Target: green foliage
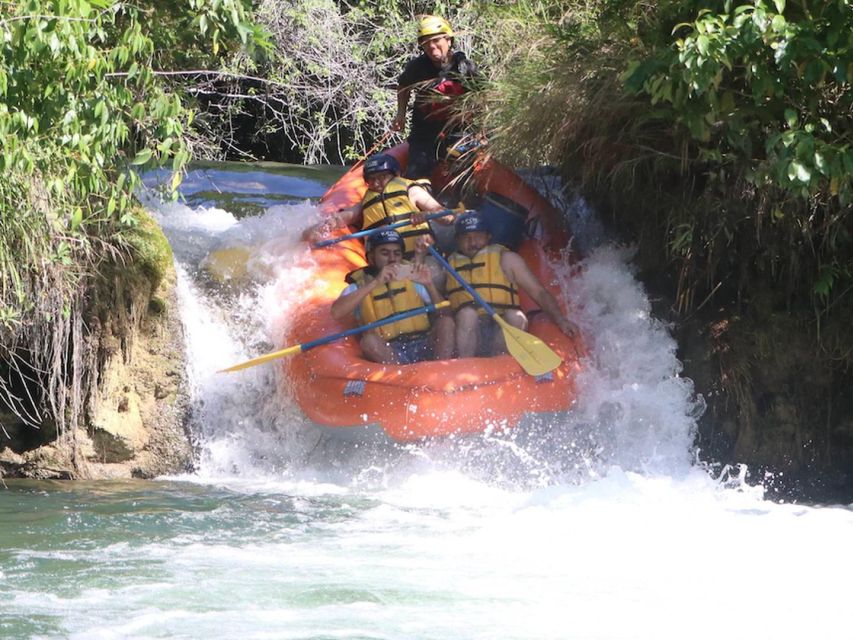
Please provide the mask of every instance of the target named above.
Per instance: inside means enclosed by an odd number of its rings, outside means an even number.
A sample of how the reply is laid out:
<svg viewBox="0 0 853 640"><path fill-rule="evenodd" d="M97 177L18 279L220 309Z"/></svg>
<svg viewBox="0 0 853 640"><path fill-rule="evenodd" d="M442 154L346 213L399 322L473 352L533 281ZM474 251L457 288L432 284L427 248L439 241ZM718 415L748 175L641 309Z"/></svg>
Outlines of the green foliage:
<svg viewBox="0 0 853 640"><path fill-rule="evenodd" d="M815 303L828 308L835 284L850 277L849 270L839 266L847 260L851 250L849 228L845 218L853 199L853 142L849 123L853 105L850 83L853 72L853 7L848 0L837 0L811 5L780 0L741 3L726 2L720 11L702 9L693 21L674 25L674 43L630 64L622 77L631 92L650 96L655 119L670 124L694 146L694 156L720 191L739 178L756 190L753 213L733 208L736 216L754 218L769 217L770 231L756 237L756 247L750 256L757 269L784 276L803 292L813 294ZM706 256L730 245L744 218L720 215L699 220L698 239ZM721 217L728 232L724 243L716 236ZM780 264L781 253L804 253L790 256L787 268Z"/></svg>
<svg viewBox="0 0 853 640"><path fill-rule="evenodd" d="M184 110L179 96L171 93L155 74L154 56L161 44L147 30L148 25L158 25L156 7L143 7L104 0L32 0L4 10L1 23L3 64L0 75L0 142L3 150L0 167L4 173L43 174L50 197L61 199L69 232L86 225L118 220L126 223L132 193L138 182L135 166L169 163L176 176L189 158L182 136L192 112ZM242 5L234 0L192 0L188 6L197 12L192 21L203 34L210 30L215 53L223 36L235 31L244 41L251 29L244 22ZM159 33L181 33L171 23L172 32L159 27Z"/></svg>
<svg viewBox="0 0 853 640"><path fill-rule="evenodd" d="M80 328L87 284L96 263L128 249L121 244L121 230L137 225L133 196L142 169L164 165L173 171L172 188L179 184L181 171L190 157L185 135L193 115L161 73L175 70L167 65L215 59L217 52L250 43L261 32L246 20L248 0L188 0L180 3L156 1L129 4L112 0L29 0L0 4L0 167L0 334L3 358L32 357L35 370L42 372L52 413L60 426L68 419L65 410L70 339L82 340L70 327ZM5 380L0 381L0 400L13 401Z"/></svg>
<svg viewBox="0 0 853 640"><path fill-rule="evenodd" d="M837 197L843 207L853 200L853 150L850 137L850 117L853 107L849 83L853 72L853 9L848 0L835 0L809 5L758 0L733 7L730 0L721 13L703 9L693 22L676 25L674 46L660 49L644 60L631 63L624 75L626 86L635 92L648 94L662 117L685 127L699 147L699 157L722 166L745 165L747 179L758 187L773 185L799 197L825 199Z"/></svg>

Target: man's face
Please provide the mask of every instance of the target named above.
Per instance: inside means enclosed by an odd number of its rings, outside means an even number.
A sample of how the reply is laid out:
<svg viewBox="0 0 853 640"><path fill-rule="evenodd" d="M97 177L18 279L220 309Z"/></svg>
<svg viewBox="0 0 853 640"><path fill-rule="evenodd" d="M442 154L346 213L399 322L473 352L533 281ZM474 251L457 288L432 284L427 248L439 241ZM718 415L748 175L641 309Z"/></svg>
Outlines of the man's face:
<svg viewBox="0 0 853 640"><path fill-rule="evenodd" d="M368 256L368 262L377 269L381 269L385 266L391 264L396 264L402 262L403 252L398 243L389 243L380 245L372 249Z"/></svg>
<svg viewBox="0 0 853 640"><path fill-rule="evenodd" d="M371 191L380 192L384 189L388 182L393 178L394 174L390 172L380 172L371 175L365 179L365 181Z"/></svg>
<svg viewBox="0 0 853 640"><path fill-rule="evenodd" d="M467 257L471 258L481 249L487 246L490 242L491 236L488 232L482 231L475 231L461 234L456 237L457 247L460 252Z"/></svg>
<svg viewBox="0 0 853 640"><path fill-rule="evenodd" d="M435 65L446 64L451 45L451 38L447 36L437 36L420 43L420 47L429 58Z"/></svg>

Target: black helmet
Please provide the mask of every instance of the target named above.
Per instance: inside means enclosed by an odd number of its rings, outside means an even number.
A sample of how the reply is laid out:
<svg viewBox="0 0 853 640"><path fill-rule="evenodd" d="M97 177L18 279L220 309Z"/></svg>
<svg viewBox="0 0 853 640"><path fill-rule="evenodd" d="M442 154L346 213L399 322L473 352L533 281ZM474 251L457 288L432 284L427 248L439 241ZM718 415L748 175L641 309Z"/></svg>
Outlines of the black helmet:
<svg viewBox="0 0 853 640"><path fill-rule="evenodd" d="M385 229L376 232L368 236L365 245L367 253L380 245L396 243L403 251L404 249L404 242L402 237L395 229Z"/></svg>
<svg viewBox="0 0 853 640"><path fill-rule="evenodd" d="M383 172L389 172L397 175L401 175L401 167L398 161L392 155L381 153L372 156L365 161L363 169L363 175L365 179L375 174Z"/></svg>
<svg viewBox="0 0 853 640"><path fill-rule="evenodd" d="M464 233L484 231L482 232L491 232L486 216L477 211L461 215L455 222L455 235L460 235Z"/></svg>

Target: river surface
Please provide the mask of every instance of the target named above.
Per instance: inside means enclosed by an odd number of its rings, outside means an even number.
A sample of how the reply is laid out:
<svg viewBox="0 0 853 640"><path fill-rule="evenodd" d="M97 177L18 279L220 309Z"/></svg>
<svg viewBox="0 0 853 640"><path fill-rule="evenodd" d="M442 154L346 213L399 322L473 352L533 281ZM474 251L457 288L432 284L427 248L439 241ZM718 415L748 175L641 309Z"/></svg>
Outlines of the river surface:
<svg viewBox="0 0 853 640"><path fill-rule="evenodd" d="M334 168L209 165L190 172L178 203L146 200L165 228L175 251L192 386L196 467L190 474L151 481L79 483L8 481L0 491L0 638L517 639L785 639L853 637L849 611L853 562L853 509L848 505L810 506L769 501L762 486L745 483L745 468L724 469L703 463L692 442L703 403L680 373L675 344L665 326L651 317L649 300L632 274L629 251L604 245L594 215L579 201L563 202L585 256L579 268L559 267L565 296L591 347L575 411L529 432L406 446L357 446L334 443L305 421L288 396L288 380L280 366L268 365L225 376L216 370L282 346L288 312L311 279L314 265L298 233L317 216L315 201L341 171Z"/></svg>

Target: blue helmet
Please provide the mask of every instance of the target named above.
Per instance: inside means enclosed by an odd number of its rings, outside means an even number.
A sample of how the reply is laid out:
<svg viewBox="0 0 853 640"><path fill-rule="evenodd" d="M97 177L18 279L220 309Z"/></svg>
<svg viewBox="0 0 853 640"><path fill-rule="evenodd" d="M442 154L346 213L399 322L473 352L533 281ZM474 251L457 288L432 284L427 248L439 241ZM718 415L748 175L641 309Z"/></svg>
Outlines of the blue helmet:
<svg viewBox="0 0 853 640"><path fill-rule="evenodd" d="M375 174L383 172L389 172L397 175L401 175L401 167L396 158L388 154L381 153L369 157L365 162L363 168L363 175L365 179Z"/></svg>
<svg viewBox="0 0 853 640"><path fill-rule="evenodd" d="M402 237L395 229L385 229L376 232L368 236L365 243L366 251L369 252L380 245L389 244L398 244L402 251L404 248L404 242Z"/></svg>
<svg viewBox="0 0 853 640"><path fill-rule="evenodd" d="M471 232L486 232L490 234L491 230L485 215L475 211L476 212L467 213L459 217L455 223L455 235L459 235Z"/></svg>

